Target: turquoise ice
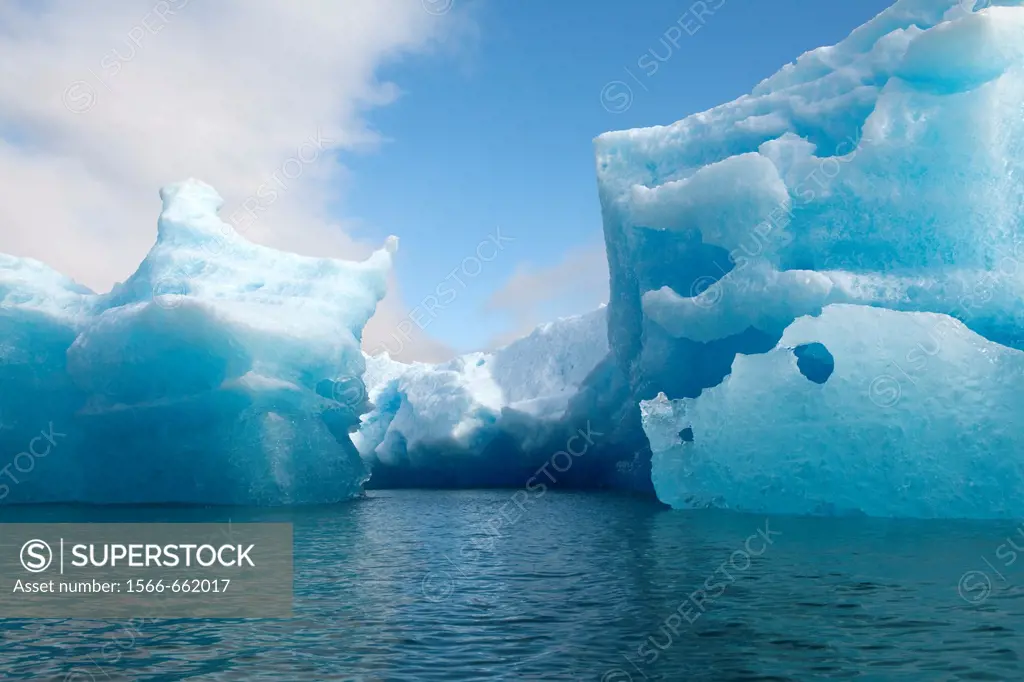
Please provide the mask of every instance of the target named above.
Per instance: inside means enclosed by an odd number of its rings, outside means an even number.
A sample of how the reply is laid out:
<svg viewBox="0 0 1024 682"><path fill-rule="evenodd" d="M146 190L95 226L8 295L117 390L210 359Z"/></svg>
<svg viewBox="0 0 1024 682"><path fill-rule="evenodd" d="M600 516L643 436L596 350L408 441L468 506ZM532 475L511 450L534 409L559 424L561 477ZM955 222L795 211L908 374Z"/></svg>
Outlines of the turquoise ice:
<svg viewBox="0 0 1024 682"><path fill-rule="evenodd" d="M838 44L809 52L735 101L667 126L602 134L596 141L597 165L612 283L609 313L613 352L638 401L663 398L643 405L657 494L673 506L718 505L739 509L908 516L1003 516L1023 513L1024 460L1012 430L1020 398L1008 386L1021 387L1017 348L1024 347L1024 276L1021 265L1024 219L1024 9L1018 0L987 3L949 0L901 0ZM872 382L879 376L901 376L883 358L911 366L900 353L921 345L931 355L894 408L873 403ZM801 375L791 346L821 342L834 357L835 374L820 385ZM935 344L926 327L963 322L965 333Z"/></svg>
<svg viewBox="0 0 1024 682"><path fill-rule="evenodd" d="M106 294L94 294L35 261L0 255L0 450L7 458L0 502L162 502L235 504L329 503L359 494L368 474L349 436L368 407L365 400L352 401L347 381L359 380L365 368L359 344L363 328L384 295L396 238L361 264L297 256L250 243L216 215L223 201L211 187L193 180L163 188L157 240L135 274ZM49 425L62 435L46 456L15 459Z"/></svg>

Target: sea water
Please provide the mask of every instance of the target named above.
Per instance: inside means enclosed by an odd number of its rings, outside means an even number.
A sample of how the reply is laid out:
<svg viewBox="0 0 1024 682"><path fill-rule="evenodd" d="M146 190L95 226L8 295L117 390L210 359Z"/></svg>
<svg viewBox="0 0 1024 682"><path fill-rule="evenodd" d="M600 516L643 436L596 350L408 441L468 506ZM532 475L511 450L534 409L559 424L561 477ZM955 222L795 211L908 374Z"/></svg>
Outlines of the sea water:
<svg viewBox="0 0 1024 682"><path fill-rule="evenodd" d="M743 515L719 511L672 511L644 498L594 493L548 493L517 506L512 490L440 491L374 491L362 499L335 506L283 509L128 507L7 507L0 510L0 522L281 521L294 523L295 617L285 620L0 620L0 678L88 682L127 680L599 680L607 682L654 680L1024 680L1024 550L1024 525L1011 522L940 522Z"/></svg>

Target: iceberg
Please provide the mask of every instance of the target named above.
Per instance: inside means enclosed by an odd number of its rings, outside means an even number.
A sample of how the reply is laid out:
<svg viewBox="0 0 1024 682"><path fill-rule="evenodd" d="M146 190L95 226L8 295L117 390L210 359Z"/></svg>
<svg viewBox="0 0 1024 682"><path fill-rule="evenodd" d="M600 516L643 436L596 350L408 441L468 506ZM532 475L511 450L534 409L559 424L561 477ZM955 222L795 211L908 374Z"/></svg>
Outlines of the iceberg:
<svg viewBox="0 0 1024 682"><path fill-rule="evenodd" d="M652 492L674 508L719 507L770 513L993 518L1024 515L1024 463L1016 430L1024 348L1024 114L1024 0L900 0L838 44L808 52L737 100L666 126L606 133L595 140L596 168L610 278L608 307L548 324L510 345L432 365L365 356L360 349L362 330L384 295L396 238L359 264L282 253L247 242L216 216L223 201L212 188L193 180L164 188L156 243L130 279L98 295L34 260L0 257L0 502L156 502L273 505L332 502L358 495L364 487L528 486L545 471L544 485Z"/></svg>
<svg viewBox="0 0 1024 682"><path fill-rule="evenodd" d="M5 456L0 502L185 503L269 505L334 502L359 494L368 474L350 438L368 405L348 400L343 378L362 376L365 367L360 345L362 330L386 292L386 280L398 242L394 237L362 263L290 255L246 241L216 215L223 201L210 186L191 180L164 188L156 242L133 276L106 294L94 294L36 261L0 255L0 455Z"/></svg>
<svg viewBox="0 0 1024 682"><path fill-rule="evenodd" d="M676 507L710 505L782 513L863 513L881 516L994 517L1019 514L1024 465L1011 426L1019 422L1009 386L1020 386L1019 349L1024 348L1024 275L1020 267L1024 221L1024 7L1022 1L900 0L838 44L808 52L737 100L666 126L603 134L594 143L611 284L608 310L612 357L630 384L627 405L641 403L644 432L652 451L652 480L659 498ZM928 360L894 406L878 407L876 378L903 376L888 361L910 370L909 352ZM937 343L930 328L957 329Z"/></svg>
<svg viewBox="0 0 1024 682"><path fill-rule="evenodd" d="M594 383L609 355L605 307L589 313L541 325L527 336L494 351L469 353L442 364L398 363L385 354L366 358L365 386L373 410L363 416L361 426L353 439L372 472L371 487L521 487L556 453L565 449L568 436L586 427L593 414L590 405L601 390ZM547 480L548 484L578 487L633 487L649 475L621 467L621 450L595 440L585 457L574 458L572 466ZM590 427L605 436L604 424L598 429L596 420Z"/></svg>

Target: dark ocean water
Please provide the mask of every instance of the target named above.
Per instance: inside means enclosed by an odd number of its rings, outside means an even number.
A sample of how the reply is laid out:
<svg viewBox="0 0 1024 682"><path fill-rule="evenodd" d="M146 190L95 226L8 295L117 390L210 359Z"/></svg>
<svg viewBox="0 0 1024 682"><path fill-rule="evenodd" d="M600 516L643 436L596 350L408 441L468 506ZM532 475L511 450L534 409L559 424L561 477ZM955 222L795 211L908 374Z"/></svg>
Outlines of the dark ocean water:
<svg viewBox="0 0 1024 682"><path fill-rule="evenodd" d="M69 620L1 620L0 677L77 682L132 680L597 680L608 682L651 680L1024 680L1024 560L1009 542L1024 549L1024 526L1011 523L924 522L751 516L718 512L672 512L643 499L595 493L550 493L525 501L513 491L378 491L350 504L287 511L44 507L0 510L0 521L290 521L295 529L295 617L289 620L128 622Z"/></svg>

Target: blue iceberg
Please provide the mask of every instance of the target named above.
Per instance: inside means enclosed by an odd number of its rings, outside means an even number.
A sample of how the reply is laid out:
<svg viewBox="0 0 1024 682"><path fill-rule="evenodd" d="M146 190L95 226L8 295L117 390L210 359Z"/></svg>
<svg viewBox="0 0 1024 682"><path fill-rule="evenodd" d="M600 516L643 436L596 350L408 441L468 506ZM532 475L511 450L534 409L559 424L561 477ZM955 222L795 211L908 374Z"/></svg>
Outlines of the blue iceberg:
<svg viewBox="0 0 1024 682"><path fill-rule="evenodd" d="M631 400L642 401L643 425L653 453L652 478L659 498L677 507L716 505L756 511L940 517L997 517L1024 514L1024 462L1015 429L1019 399L1008 389L1021 386L1019 350L1024 346L1024 278L1020 266L1024 220L1024 8L1019 0L986 3L951 0L900 0L837 45L811 51L760 84L747 96L668 126L604 134L596 140L598 177L611 275L610 334L615 361L630 380ZM901 390L899 401L878 399Z"/></svg>
<svg viewBox="0 0 1024 682"><path fill-rule="evenodd" d="M438 365L400 363L360 352L361 331L385 293L395 238L361 264L295 256L248 243L216 216L222 200L212 188L193 180L163 189L157 242L134 275L107 294L95 294L35 261L0 255L0 458L0 502L161 502L275 505L330 502L358 495L363 486L528 486L546 471L542 484L652 492L677 509L712 506L771 513L990 518L1024 515L1024 468L1019 431L1024 349L1024 115L1024 1L901 0L836 45L809 52L735 101L662 127L606 133L594 142L610 279L608 307L543 326L527 337L493 352L468 354ZM580 454L565 452L583 433L587 445Z"/></svg>
<svg viewBox="0 0 1024 682"><path fill-rule="evenodd" d="M385 293L396 238L361 264L287 254L248 242L216 216L223 201L211 187L194 180L163 188L157 241L135 273L107 294L97 295L37 262L0 255L0 449L5 457L0 502L284 504L333 502L359 494L368 474L350 438L368 404L351 401L339 380L363 375L364 361L360 348L361 331Z"/></svg>

